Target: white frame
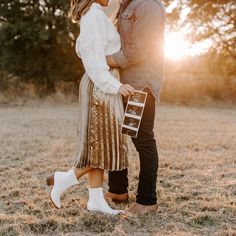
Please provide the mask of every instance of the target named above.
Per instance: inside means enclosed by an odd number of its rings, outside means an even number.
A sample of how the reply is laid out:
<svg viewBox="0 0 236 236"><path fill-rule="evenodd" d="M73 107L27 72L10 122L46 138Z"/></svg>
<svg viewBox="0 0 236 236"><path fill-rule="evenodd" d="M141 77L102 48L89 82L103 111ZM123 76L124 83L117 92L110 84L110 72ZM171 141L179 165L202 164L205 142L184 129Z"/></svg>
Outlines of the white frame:
<svg viewBox="0 0 236 236"><path fill-rule="evenodd" d="M145 99L144 102L136 102L130 101L130 95L127 103L123 119L122 128L122 132L123 130L123 128L137 132L135 136L130 135L126 133L123 133L130 136L134 138L137 138L138 133L139 129L143 114L147 98L147 92L146 92L135 90L135 93L140 93L145 95ZM140 116L134 115L127 113L128 104L129 105L135 106L142 107L142 111ZM124 124L125 119L126 117L131 118L138 120L139 120L139 124L137 128L132 127Z"/></svg>

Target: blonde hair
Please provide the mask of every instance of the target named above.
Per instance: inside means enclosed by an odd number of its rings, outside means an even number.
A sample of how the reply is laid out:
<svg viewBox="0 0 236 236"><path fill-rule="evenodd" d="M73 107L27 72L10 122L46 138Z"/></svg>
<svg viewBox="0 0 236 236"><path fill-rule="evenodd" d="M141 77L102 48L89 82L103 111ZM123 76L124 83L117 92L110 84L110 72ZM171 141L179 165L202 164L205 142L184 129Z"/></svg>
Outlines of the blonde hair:
<svg viewBox="0 0 236 236"><path fill-rule="evenodd" d="M71 0L69 14L70 19L71 17L72 22L76 23L76 22L80 21L82 15L83 15L88 11L90 7L96 0Z"/></svg>

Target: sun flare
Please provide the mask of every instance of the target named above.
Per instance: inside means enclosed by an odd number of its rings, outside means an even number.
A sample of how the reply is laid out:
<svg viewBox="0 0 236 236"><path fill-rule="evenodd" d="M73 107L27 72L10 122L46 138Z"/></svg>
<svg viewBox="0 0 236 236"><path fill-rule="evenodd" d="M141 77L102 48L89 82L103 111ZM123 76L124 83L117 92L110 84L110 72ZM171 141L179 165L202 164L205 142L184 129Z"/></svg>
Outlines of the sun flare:
<svg viewBox="0 0 236 236"><path fill-rule="evenodd" d="M190 48L189 44L180 33L175 32L171 32L167 34L165 40L165 52L166 58L178 60L179 59L181 59L187 55L191 54L190 53Z"/></svg>
<svg viewBox="0 0 236 236"><path fill-rule="evenodd" d="M184 35L179 32L170 32L166 34L165 39L165 57L168 59L176 60L180 60L187 56L195 56L200 55L208 51L210 47L211 47L213 43L211 39L207 39L202 41L195 44L192 44L184 38Z"/></svg>

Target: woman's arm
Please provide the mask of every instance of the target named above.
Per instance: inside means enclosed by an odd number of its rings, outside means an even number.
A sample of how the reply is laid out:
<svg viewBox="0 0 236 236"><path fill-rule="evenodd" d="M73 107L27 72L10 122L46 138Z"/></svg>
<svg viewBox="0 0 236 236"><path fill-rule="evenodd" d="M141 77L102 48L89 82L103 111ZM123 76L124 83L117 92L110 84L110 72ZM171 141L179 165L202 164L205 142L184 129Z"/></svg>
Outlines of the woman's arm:
<svg viewBox="0 0 236 236"><path fill-rule="evenodd" d="M99 89L106 93L114 94L118 94L120 88L122 84L114 77L113 77L109 71L110 67L108 65L106 61L105 53L106 35L107 34L105 24L104 17L103 13L96 9L92 9L84 18L81 22L81 34L76 44L76 51L80 56L82 60L85 70L90 78Z"/></svg>

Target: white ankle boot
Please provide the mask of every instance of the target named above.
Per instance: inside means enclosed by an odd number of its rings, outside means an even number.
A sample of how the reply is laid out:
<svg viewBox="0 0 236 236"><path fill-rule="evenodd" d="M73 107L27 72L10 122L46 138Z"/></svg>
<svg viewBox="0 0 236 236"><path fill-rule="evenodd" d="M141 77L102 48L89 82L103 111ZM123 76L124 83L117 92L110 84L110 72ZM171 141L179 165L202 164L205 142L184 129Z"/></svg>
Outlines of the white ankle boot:
<svg viewBox="0 0 236 236"><path fill-rule="evenodd" d="M120 210L115 210L110 208L106 201L104 197L103 190L103 188L101 187L99 188L89 188L89 200L87 205L87 209L90 211L96 211L107 214L116 215L125 211Z"/></svg>
<svg viewBox="0 0 236 236"><path fill-rule="evenodd" d="M62 194L70 187L79 183L77 179L73 168L66 172L55 172L54 175L54 184L50 194L51 199L54 204L57 208L60 208L61 206L60 199Z"/></svg>

